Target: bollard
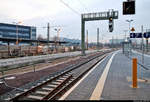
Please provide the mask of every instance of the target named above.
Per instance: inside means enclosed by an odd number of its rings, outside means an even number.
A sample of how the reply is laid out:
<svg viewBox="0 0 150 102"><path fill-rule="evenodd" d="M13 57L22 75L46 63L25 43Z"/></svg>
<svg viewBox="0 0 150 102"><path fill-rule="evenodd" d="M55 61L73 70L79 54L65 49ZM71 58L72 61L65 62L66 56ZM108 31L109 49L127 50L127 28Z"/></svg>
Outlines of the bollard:
<svg viewBox="0 0 150 102"><path fill-rule="evenodd" d="M132 84L133 88L137 88L137 60L138 59L134 58L132 60Z"/></svg>

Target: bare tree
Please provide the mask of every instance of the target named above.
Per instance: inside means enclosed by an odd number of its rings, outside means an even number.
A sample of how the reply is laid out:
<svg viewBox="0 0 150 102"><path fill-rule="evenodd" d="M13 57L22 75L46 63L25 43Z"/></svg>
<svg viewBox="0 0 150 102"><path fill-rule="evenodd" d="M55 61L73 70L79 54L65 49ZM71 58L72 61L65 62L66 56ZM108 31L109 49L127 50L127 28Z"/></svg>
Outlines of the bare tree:
<svg viewBox="0 0 150 102"><path fill-rule="evenodd" d="M56 44L57 40L57 36L54 36L53 39L55 47L56 50L56 48L57 42Z"/></svg>
<svg viewBox="0 0 150 102"><path fill-rule="evenodd" d="M37 40L44 40L43 36L40 34L39 34L37 38Z"/></svg>
<svg viewBox="0 0 150 102"><path fill-rule="evenodd" d="M54 40L56 43L57 39L57 36L54 36L53 38L53 42Z"/></svg>

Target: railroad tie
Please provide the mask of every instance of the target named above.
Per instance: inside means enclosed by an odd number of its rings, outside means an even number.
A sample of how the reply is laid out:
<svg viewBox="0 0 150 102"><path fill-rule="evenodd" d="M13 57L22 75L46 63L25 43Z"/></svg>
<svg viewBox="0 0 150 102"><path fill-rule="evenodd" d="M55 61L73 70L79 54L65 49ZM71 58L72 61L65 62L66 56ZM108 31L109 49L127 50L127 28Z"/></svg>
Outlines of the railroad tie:
<svg viewBox="0 0 150 102"><path fill-rule="evenodd" d="M36 91L36 93L46 95L50 92L40 91Z"/></svg>
<svg viewBox="0 0 150 102"><path fill-rule="evenodd" d="M51 84L58 85L61 83L56 81L55 82L51 82L53 83Z"/></svg>
<svg viewBox="0 0 150 102"><path fill-rule="evenodd" d="M48 91L54 90L52 89L54 88L45 87L41 88Z"/></svg>
<svg viewBox="0 0 150 102"><path fill-rule="evenodd" d="M27 98L38 99L36 100L40 100L44 97L32 95L28 95L30 96L27 96Z"/></svg>
<svg viewBox="0 0 150 102"><path fill-rule="evenodd" d="M60 82L60 84L63 80L58 79L57 81L56 79L56 82Z"/></svg>
<svg viewBox="0 0 150 102"><path fill-rule="evenodd" d="M47 86L54 88L58 86L56 85L48 84Z"/></svg>
<svg viewBox="0 0 150 102"><path fill-rule="evenodd" d="M67 77L63 77L59 78L59 80L65 80L66 78Z"/></svg>

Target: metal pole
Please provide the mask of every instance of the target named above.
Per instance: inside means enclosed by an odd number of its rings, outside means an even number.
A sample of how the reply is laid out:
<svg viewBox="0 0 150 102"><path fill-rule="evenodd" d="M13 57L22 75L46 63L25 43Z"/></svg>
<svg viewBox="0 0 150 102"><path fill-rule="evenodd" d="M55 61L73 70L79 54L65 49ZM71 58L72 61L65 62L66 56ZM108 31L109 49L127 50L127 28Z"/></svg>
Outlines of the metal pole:
<svg viewBox="0 0 150 102"><path fill-rule="evenodd" d="M16 45L18 45L18 27L16 22L16 37L17 37L16 41Z"/></svg>
<svg viewBox="0 0 150 102"><path fill-rule="evenodd" d="M8 41L8 58L10 55L10 43Z"/></svg>
<svg viewBox="0 0 150 102"><path fill-rule="evenodd" d="M142 26L142 64L144 64L144 45L143 32L143 24Z"/></svg>
<svg viewBox="0 0 150 102"><path fill-rule="evenodd" d="M88 49L88 29L87 32L87 42L86 40L87 44L87 51Z"/></svg>
<svg viewBox="0 0 150 102"><path fill-rule="evenodd" d="M47 41L49 44L49 22L47 25Z"/></svg>
<svg viewBox="0 0 150 102"><path fill-rule="evenodd" d="M146 38L146 51L148 54L148 38ZM147 29L146 28L146 33L148 33Z"/></svg>
<svg viewBox="0 0 150 102"><path fill-rule="evenodd" d="M60 29L57 29L57 36L58 46L59 44L59 33Z"/></svg>
<svg viewBox="0 0 150 102"><path fill-rule="evenodd" d="M97 51L99 48L99 28L97 28Z"/></svg>
<svg viewBox="0 0 150 102"><path fill-rule="evenodd" d="M142 65L144 65L144 52L143 39L143 24L141 27L142 39ZM142 78L142 74L141 67L140 68L140 78Z"/></svg>
<svg viewBox="0 0 150 102"><path fill-rule="evenodd" d="M48 52L49 50L49 31L50 27L48 22L47 29L47 42Z"/></svg>
<svg viewBox="0 0 150 102"><path fill-rule="evenodd" d="M130 35L130 27L131 19L129 22L129 37ZM129 54L131 54L131 42L130 44L129 48L130 46L130 50ZM130 37L129 40L130 42Z"/></svg>
<svg viewBox="0 0 150 102"><path fill-rule="evenodd" d="M129 24L129 37L130 35L130 25L133 20L126 20ZM129 53L130 55L131 51L132 42L129 46ZM129 40L130 42L130 37Z"/></svg>
<svg viewBox="0 0 150 102"><path fill-rule="evenodd" d="M31 26L30 33L30 39L32 39L32 28Z"/></svg>
<svg viewBox="0 0 150 102"><path fill-rule="evenodd" d="M113 39L113 35L112 37L112 49L114 46L113 42L114 44Z"/></svg>
<svg viewBox="0 0 150 102"><path fill-rule="evenodd" d="M103 40L103 33L102 36L102 49L104 47Z"/></svg>
<svg viewBox="0 0 150 102"><path fill-rule="evenodd" d="M81 53L84 57L85 55L85 32L84 34L85 30L85 21L83 19L83 15L81 15L81 43L82 53Z"/></svg>
<svg viewBox="0 0 150 102"><path fill-rule="evenodd" d="M125 42L127 39L126 32L129 30L124 30L125 34Z"/></svg>
<svg viewBox="0 0 150 102"><path fill-rule="evenodd" d="M130 26L131 20L129 23L129 36L130 34Z"/></svg>
<svg viewBox="0 0 150 102"><path fill-rule="evenodd" d="M148 37L146 40L147 52L148 54Z"/></svg>
<svg viewBox="0 0 150 102"><path fill-rule="evenodd" d="M126 31L125 33L125 41L126 39Z"/></svg>

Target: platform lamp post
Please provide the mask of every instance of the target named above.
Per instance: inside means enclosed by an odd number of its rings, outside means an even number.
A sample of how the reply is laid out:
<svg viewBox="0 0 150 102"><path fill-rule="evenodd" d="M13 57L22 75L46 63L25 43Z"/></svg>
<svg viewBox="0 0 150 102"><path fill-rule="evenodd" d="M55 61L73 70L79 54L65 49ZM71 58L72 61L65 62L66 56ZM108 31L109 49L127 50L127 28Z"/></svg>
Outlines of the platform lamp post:
<svg viewBox="0 0 150 102"><path fill-rule="evenodd" d="M59 33L61 29L60 28L56 29L58 28L53 29L57 32L57 40L58 44L57 45L59 45ZM56 47L56 42L55 41L55 45Z"/></svg>
<svg viewBox="0 0 150 102"><path fill-rule="evenodd" d="M129 37L130 35L130 30L131 22L134 20L130 19L132 20L127 20L125 21L129 23ZM131 44L130 46L130 54L131 52ZM130 42L130 37L129 40Z"/></svg>
<svg viewBox="0 0 150 102"><path fill-rule="evenodd" d="M106 34L102 34L101 38L102 48L104 48L105 43L103 43L104 41L103 42L105 35Z"/></svg>
<svg viewBox="0 0 150 102"><path fill-rule="evenodd" d="M59 38L59 34L61 29L59 28L60 29L55 29L53 30L57 31L57 41L61 40Z"/></svg>
<svg viewBox="0 0 150 102"><path fill-rule="evenodd" d="M129 23L129 33L130 35L130 30L131 22L134 20L130 19L132 20L127 20L125 21Z"/></svg>
<svg viewBox="0 0 150 102"><path fill-rule="evenodd" d="M127 39L126 32L129 30L124 30L125 34L124 37L125 35L125 41L127 41Z"/></svg>

